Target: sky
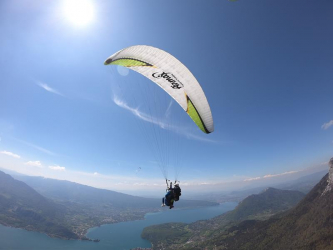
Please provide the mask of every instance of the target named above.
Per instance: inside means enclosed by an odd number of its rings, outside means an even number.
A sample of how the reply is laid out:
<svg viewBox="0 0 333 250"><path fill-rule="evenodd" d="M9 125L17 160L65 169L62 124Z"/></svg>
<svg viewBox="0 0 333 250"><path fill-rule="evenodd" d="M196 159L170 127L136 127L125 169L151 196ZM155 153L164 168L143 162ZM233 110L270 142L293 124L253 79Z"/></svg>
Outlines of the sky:
<svg viewBox="0 0 333 250"><path fill-rule="evenodd" d="M333 2L329 0L318 1L300 0L288 1L284 0L194 1L83 1L1 0L0 8L0 167L25 174L72 181L97 187L137 194L153 189L159 190L166 185L159 166L159 157L166 159L169 178L173 180L175 168L183 187L193 190L218 190L281 180L286 180L325 168L333 153ZM212 111L215 131L208 135L201 132L181 108L159 88L137 73L126 69L103 65L106 58L119 50L133 45L150 45L171 53L189 68L202 86ZM154 128L160 136L157 140L151 133L154 119L170 122L170 130L160 126ZM150 92L141 91L147 87Z"/></svg>

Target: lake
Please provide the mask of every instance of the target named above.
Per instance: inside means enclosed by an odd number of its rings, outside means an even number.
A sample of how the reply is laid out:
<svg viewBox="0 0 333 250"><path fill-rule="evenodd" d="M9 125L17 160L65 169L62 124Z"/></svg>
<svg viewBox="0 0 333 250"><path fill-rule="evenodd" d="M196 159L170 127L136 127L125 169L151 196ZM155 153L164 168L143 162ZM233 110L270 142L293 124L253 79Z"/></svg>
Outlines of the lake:
<svg viewBox="0 0 333 250"><path fill-rule="evenodd" d="M127 250L136 247L151 247L150 242L141 238L141 233L144 228L151 225L173 222L179 222L190 223L199 220L209 219L228 211L233 210L238 203L230 202L215 206L198 208L194 209L172 210L165 208L165 211L154 213L147 213L144 220L124 222L120 223L103 225L104 226L88 229L87 237L94 239L101 239L98 243L86 241L70 240L64 240L51 238L44 234L13 228L7 227L0 225L0 249L8 250L13 249L17 250L22 249L44 249L65 249L78 250L85 249L100 250L104 249L121 250Z"/></svg>

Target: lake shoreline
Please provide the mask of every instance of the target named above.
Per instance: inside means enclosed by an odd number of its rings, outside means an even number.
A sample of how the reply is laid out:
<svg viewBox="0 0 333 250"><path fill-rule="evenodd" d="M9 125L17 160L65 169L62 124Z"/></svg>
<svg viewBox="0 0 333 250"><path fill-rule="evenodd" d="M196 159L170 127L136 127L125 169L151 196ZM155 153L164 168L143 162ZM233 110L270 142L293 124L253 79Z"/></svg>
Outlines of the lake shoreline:
<svg viewBox="0 0 333 250"><path fill-rule="evenodd" d="M153 225L157 225L167 223L189 223L201 220L206 220L224 213L233 209L238 204L226 202L228 203L217 204L213 206L207 206L199 208L160 209L152 213L147 213L139 220L108 224L103 224L99 226L89 228L85 236L88 240L67 239L56 237L52 237L44 233L34 231L30 231L23 228L8 227L4 225L0 225L0 240L2 243L2 249L10 249L14 248L19 249L27 248L40 250L47 249L50 245L58 249L86 250L125 249L148 249L152 248L152 243L142 238L141 237L142 230L146 227Z"/></svg>
<svg viewBox="0 0 333 250"><path fill-rule="evenodd" d="M8 224L0 223L0 225L11 228L19 229L43 234L49 237L54 239L67 240L72 240L85 241L96 242L96 243L100 241L100 239L89 238L87 235L91 230L107 225L111 225L119 223L128 222L132 222L145 220L147 215L149 215L163 212L167 211L165 210L167 209L159 208L154 211L146 212L146 213L142 215L140 219L132 220L127 220L116 222L118 221L111 223L104 223L97 225L93 225L83 229L83 231L79 233L75 233L78 237L79 238L65 237L48 233L43 231L39 231L34 229L30 225L22 227L16 227L12 225ZM206 206L190 207L176 208L172 209L173 211L184 210L198 209L207 207L218 206L222 204L220 203L215 203L217 204Z"/></svg>
<svg viewBox="0 0 333 250"><path fill-rule="evenodd" d="M202 219L195 220L190 222L182 222L187 224L200 220L207 220L220 215L224 213L234 209L238 203L234 202L223 202L221 203L217 203L213 205L209 206L199 206L195 208L178 208L170 210L171 209L159 209L158 211L154 212L150 212L146 213L143 219L132 221L133 222L148 221L148 217L152 216L153 217L165 212L182 211L182 212L186 210L189 211L195 211L199 209L206 208L218 207L222 207L223 205L234 204L232 209L228 209L219 213L214 216L210 218ZM150 243L150 247L146 247L138 246L130 249L133 250L138 250L136 249L145 250L149 250L153 249L153 243L148 240L141 237L141 234L144 228L140 231L140 238ZM90 229L89 230L87 234L88 234L94 231L100 227L95 227ZM114 225L114 223L112 224L106 224L99 226L102 227L107 227L111 225ZM159 223L157 224L171 223L173 222L164 222L163 223ZM121 222L123 223L119 223L119 224L126 223L128 222Z"/></svg>
<svg viewBox="0 0 333 250"><path fill-rule="evenodd" d="M149 215L159 213L166 211L166 209L160 208L155 211L145 213L141 219L124 221L118 222L101 224L96 226L85 229L85 231L83 235L90 241L94 241L94 240L89 238L87 235L88 234L95 229L99 228L103 226L117 224L117 223L132 222L145 220L147 215ZM215 203L217 204L206 206L199 206L190 208L188 207L180 208L176 208L172 209L173 211L184 210L198 209L208 207L219 206L223 204L224 203ZM226 201L225 203L227 203ZM98 238L97 240L99 240Z"/></svg>

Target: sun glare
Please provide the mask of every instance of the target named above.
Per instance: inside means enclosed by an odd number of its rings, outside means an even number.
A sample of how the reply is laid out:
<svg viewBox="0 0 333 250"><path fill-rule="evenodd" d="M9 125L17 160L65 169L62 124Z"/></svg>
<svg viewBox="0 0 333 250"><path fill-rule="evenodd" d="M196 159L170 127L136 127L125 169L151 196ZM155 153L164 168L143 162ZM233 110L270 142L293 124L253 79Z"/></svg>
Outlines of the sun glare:
<svg viewBox="0 0 333 250"><path fill-rule="evenodd" d="M65 0L64 9L65 7L65 14L67 17L73 24L78 26L82 26L86 25L92 21L94 17L94 7L91 0Z"/></svg>

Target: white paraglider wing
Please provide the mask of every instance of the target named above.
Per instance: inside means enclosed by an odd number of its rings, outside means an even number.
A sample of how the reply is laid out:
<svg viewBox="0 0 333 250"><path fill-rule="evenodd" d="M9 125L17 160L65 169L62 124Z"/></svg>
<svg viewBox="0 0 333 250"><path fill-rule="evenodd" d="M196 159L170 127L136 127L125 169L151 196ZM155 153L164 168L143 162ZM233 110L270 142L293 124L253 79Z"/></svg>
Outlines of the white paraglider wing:
<svg viewBox="0 0 333 250"><path fill-rule="evenodd" d="M111 56L105 61L104 65L120 65L131 69L143 75L158 85L163 89L183 108L202 131L206 133L210 133L214 131L213 119L209 105L205 95L199 83L190 71L177 59L170 54L164 51L154 47L142 45L135 46L132 46L119 51Z"/></svg>

